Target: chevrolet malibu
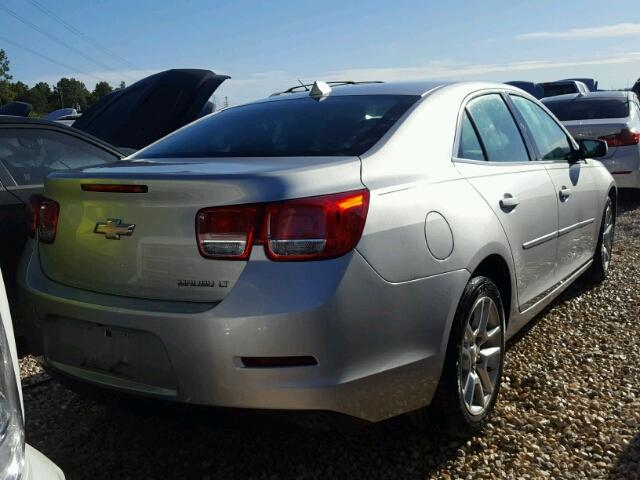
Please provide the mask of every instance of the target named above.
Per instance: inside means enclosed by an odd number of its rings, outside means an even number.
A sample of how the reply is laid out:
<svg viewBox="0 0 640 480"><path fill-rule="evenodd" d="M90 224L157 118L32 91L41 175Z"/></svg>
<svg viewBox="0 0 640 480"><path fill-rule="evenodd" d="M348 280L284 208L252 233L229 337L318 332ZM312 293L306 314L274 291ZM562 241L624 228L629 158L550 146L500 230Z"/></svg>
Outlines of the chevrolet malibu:
<svg viewBox="0 0 640 480"><path fill-rule="evenodd" d="M197 404L244 408L331 411L374 422L410 411L419 420L461 437L478 431L487 423L499 390L507 340L583 273L595 282L603 282L610 264L617 192L609 171L591 157L606 155L606 143L596 140L574 141L562 125L534 98L513 86L476 83L373 83L340 85L318 82L255 102L227 109L188 125L119 163L50 175L43 196L34 200L33 228L37 247L24 258L19 279L28 312L28 335L49 370L76 380L125 392Z"/></svg>

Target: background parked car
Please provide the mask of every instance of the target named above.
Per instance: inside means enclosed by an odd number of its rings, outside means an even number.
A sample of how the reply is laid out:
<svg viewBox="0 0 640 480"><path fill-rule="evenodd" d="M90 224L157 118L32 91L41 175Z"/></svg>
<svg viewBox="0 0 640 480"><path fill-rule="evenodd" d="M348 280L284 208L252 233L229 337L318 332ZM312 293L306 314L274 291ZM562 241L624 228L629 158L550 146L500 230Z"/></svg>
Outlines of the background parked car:
<svg viewBox="0 0 640 480"><path fill-rule="evenodd" d="M21 264L19 283L30 308L29 333L49 370L87 383L138 394L191 403L244 408L330 410L373 422L430 405L425 414L441 429L457 435L476 433L486 424L498 394L507 340L584 272L594 281L603 282L610 264L617 194L611 174L593 158L606 153L606 143L596 140L576 141L534 98L511 86L479 83L381 83L335 86L318 82L307 92L287 93L228 109L189 125L121 162L49 175L38 211L38 245Z"/></svg>
<svg viewBox="0 0 640 480"><path fill-rule="evenodd" d="M534 82L526 81L507 81L506 84L514 86L523 90L533 96L537 99L541 99L544 95L544 91L540 84Z"/></svg>
<svg viewBox="0 0 640 480"><path fill-rule="evenodd" d="M25 443L24 418L24 412L16 346L14 339L13 330L9 306L4 286L3 277L0 270L0 480L63 480L64 476L61 470L47 458L38 451Z"/></svg>
<svg viewBox="0 0 640 480"><path fill-rule="evenodd" d="M623 91L599 91L586 94L562 95L542 100L543 102L566 127L577 140L588 138L600 138L608 143L608 154L600 160L611 171L619 188L640 188L640 105L635 92Z"/></svg>
<svg viewBox="0 0 640 480"><path fill-rule="evenodd" d="M585 94L589 93L589 89L583 82L575 80L560 80L558 81L539 83L543 90L543 98L556 96L559 95L570 94L574 93Z"/></svg>
<svg viewBox="0 0 640 480"><path fill-rule="evenodd" d="M41 194L45 178L49 173L114 162L123 158L124 154L110 145L81 131L67 127L58 123L28 118L9 116L0 116L0 236L2 240L2 247L0 251L0 267L5 273L6 283L12 303L15 299L15 270L29 233L28 221L29 200L31 196Z"/></svg>

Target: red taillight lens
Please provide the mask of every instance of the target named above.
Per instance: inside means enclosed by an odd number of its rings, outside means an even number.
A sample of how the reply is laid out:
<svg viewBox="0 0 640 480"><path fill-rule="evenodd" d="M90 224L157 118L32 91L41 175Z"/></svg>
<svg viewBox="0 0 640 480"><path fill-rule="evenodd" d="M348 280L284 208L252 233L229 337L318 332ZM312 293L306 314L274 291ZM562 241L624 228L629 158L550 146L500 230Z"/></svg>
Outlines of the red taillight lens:
<svg viewBox="0 0 640 480"><path fill-rule="evenodd" d="M198 212L196 229L199 251L204 257L215 259L248 259L253 241L256 222L256 208L251 206L241 206L239 207L221 207L204 209Z"/></svg>
<svg viewBox="0 0 640 480"><path fill-rule="evenodd" d="M266 207L265 222L262 233L267 256L273 260L304 260L333 258L341 256L352 250L360 239L365 222L368 208L369 194L368 190L357 191L325 196L300 199L271 204Z"/></svg>
<svg viewBox="0 0 640 480"><path fill-rule="evenodd" d="M634 130L624 129L619 132L620 133L600 137L600 140L606 141L609 147L618 147L625 146L636 145L640 143L640 132Z"/></svg>
<svg viewBox="0 0 640 480"><path fill-rule="evenodd" d="M248 258L253 244L263 244L268 258L278 261L316 260L339 257L351 251L359 241L365 224L369 201L369 190L364 190L264 204L206 208L198 212L196 223L197 240L200 252L205 258L243 260Z"/></svg>
<svg viewBox="0 0 640 480"><path fill-rule="evenodd" d="M144 193L148 192L148 185L117 184L81 184L81 189L84 191L95 192L118 193Z"/></svg>
<svg viewBox="0 0 640 480"><path fill-rule="evenodd" d="M37 195L33 195L30 200L31 216L31 226L32 236L37 230L39 242L50 244L54 242L56 235L59 216L59 204L53 200Z"/></svg>
<svg viewBox="0 0 640 480"><path fill-rule="evenodd" d="M34 238L36 231L38 227L38 219L40 204L44 198L40 195L32 195L29 200L28 215L28 232L30 237Z"/></svg>

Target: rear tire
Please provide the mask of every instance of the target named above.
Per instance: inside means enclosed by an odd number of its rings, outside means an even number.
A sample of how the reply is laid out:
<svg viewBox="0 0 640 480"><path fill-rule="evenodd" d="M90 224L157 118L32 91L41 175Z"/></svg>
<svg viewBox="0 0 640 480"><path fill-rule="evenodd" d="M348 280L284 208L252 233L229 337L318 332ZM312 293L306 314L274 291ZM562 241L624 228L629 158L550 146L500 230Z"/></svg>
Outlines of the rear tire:
<svg viewBox="0 0 640 480"><path fill-rule="evenodd" d="M599 284L603 283L607 276L611 261L613 244L615 229L615 214L612 200L608 196L604 209L595 253L593 258L593 262L587 273L588 280L595 284Z"/></svg>
<svg viewBox="0 0 640 480"><path fill-rule="evenodd" d="M428 407L416 413L415 419L443 433L460 438L465 438L480 433L489 420L499 392L505 353L505 317L499 290L490 278L478 276L471 279L465 288L453 321L441 378L431 403Z"/></svg>

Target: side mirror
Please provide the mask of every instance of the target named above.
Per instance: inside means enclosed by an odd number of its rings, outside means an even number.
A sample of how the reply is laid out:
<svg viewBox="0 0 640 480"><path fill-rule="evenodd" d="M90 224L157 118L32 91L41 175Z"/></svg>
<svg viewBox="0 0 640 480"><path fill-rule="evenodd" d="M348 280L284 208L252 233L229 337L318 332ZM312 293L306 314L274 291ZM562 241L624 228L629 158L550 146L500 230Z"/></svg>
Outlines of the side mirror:
<svg viewBox="0 0 640 480"><path fill-rule="evenodd" d="M602 157L607 155L608 151L608 146L606 141L594 139L582 139L578 141L579 145L579 150L576 154L577 159L596 158Z"/></svg>

